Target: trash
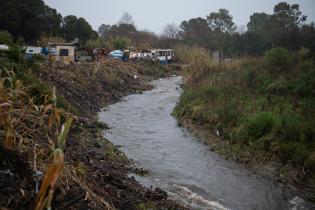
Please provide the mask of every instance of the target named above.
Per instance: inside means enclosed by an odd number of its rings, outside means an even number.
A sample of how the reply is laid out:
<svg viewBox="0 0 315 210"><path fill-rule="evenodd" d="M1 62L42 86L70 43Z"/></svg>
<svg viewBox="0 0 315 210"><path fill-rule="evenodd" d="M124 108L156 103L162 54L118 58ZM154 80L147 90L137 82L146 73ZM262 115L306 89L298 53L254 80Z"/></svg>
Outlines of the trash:
<svg viewBox="0 0 315 210"><path fill-rule="evenodd" d="M119 60L123 60L124 54L124 52L120 50L116 50L111 52L110 51L109 55L114 58Z"/></svg>

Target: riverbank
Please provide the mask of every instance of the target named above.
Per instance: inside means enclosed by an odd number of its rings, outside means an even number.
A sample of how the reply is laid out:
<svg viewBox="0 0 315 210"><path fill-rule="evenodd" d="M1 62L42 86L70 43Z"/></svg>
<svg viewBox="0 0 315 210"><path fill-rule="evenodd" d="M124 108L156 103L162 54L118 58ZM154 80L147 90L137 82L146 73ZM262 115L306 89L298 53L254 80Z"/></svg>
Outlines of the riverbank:
<svg viewBox="0 0 315 210"><path fill-rule="evenodd" d="M207 144L211 145L211 149L230 159L246 164L257 171L278 181L293 186L298 195L304 199L314 201L315 190L314 163L314 112L314 96L312 90L315 84L313 79L314 71L314 58L306 52L292 53L284 49L275 49L267 53L265 57L259 58L245 58L223 63L219 65L212 62L207 53L197 49L191 50L203 54L197 59L188 59L191 55L183 53L188 49L179 49L177 51L183 62L188 62L185 72L185 82L180 100L173 113L182 125L186 126L202 137ZM184 52L179 54L180 50Z"/></svg>
<svg viewBox="0 0 315 210"><path fill-rule="evenodd" d="M307 201L308 200L313 202L314 190L312 186L312 180L308 180L308 182L301 180L301 175L299 170L292 165L283 165L279 159L274 154L263 151L258 151L247 147L236 145L217 135L217 130L206 125L202 125L191 120L192 118L184 117L177 118L179 126L185 127L193 135L199 140L206 145L208 145L210 150L222 156L227 160L235 161L244 165L249 170L260 176L270 180L284 184L289 189L295 194Z"/></svg>
<svg viewBox="0 0 315 210"><path fill-rule="evenodd" d="M5 76L14 80L15 85L1 90L6 94L7 102L1 101L2 105L8 104L11 108L5 109L1 106L2 120L5 115L7 124L1 123L1 135L5 140L1 145L1 178L0 207L11 209L31 209L35 205L35 201L37 188L42 182L47 169L51 166L53 149L56 143L60 122L63 122L68 112L75 116L64 148L65 166L62 174L54 174L59 178L54 193L52 204L55 209L143 209L151 208L158 209L184 209L179 205L167 199L167 194L162 190L158 188L151 190L143 187L132 177L127 176L131 172L141 175L146 170L134 168L126 156L110 142L102 137L102 131L108 126L98 122L96 115L100 108L119 100L124 96L131 93L138 93L151 87L146 82L153 79L178 73L179 67L172 65L163 66L152 64L140 64L124 63L113 60L107 60L96 63L63 65L41 62L24 71L22 75L14 76L14 72ZM7 123L15 133L8 139ZM56 100L53 98L56 91Z"/></svg>

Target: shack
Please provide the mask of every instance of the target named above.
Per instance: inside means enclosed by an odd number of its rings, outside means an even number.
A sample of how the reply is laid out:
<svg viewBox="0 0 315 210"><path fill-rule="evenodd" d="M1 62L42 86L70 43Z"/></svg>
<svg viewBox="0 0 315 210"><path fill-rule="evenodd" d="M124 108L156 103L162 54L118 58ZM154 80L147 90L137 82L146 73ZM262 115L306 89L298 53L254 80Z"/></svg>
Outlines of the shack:
<svg viewBox="0 0 315 210"><path fill-rule="evenodd" d="M49 57L50 61L57 61L69 64L70 63L75 61L75 49L77 45L76 41L71 43L48 43L48 44L50 48L50 53Z"/></svg>
<svg viewBox="0 0 315 210"><path fill-rule="evenodd" d="M42 47L32 46L27 46L26 49L25 54L27 56L25 57L29 59L33 57L33 55L41 55L42 53Z"/></svg>

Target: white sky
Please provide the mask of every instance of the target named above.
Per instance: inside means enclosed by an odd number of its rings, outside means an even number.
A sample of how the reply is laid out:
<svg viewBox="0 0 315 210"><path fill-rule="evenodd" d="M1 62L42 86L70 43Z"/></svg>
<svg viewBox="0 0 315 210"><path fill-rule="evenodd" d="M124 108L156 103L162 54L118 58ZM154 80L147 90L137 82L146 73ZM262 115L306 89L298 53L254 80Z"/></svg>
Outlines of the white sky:
<svg viewBox="0 0 315 210"><path fill-rule="evenodd" d="M131 14L138 29L145 29L160 34L167 23L174 23L178 25L184 20L189 20L190 18L201 17L205 18L211 12L216 11L220 8L227 8L234 17L234 22L239 26L246 26L249 21L249 16L255 12L261 12L272 13L274 5L282 1L280 0L158 0L154 1L150 0L73 0L44 0L49 6L58 10L63 16L70 15L74 15L85 18L97 32L98 27L103 23L112 25L118 22L124 11L126 11ZM288 4L298 3L303 14L308 16L308 22L315 21L315 0L287 0Z"/></svg>

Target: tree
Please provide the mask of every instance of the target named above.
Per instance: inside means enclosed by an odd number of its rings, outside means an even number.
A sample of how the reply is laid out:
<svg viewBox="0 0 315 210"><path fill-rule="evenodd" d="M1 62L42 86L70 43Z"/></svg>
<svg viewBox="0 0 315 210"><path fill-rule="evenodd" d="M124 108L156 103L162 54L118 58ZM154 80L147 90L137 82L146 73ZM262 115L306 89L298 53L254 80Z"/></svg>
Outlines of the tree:
<svg viewBox="0 0 315 210"><path fill-rule="evenodd" d="M307 25L303 25L301 29L301 46L309 48L314 54L315 52L315 25L313 21L311 24Z"/></svg>
<svg viewBox="0 0 315 210"><path fill-rule="evenodd" d="M98 31L99 36L103 39L105 40L108 35L109 37L109 32L111 28L111 26L109 25L101 24L103 25L99 26Z"/></svg>
<svg viewBox="0 0 315 210"><path fill-rule="evenodd" d="M13 40L11 34L7 31L0 31L0 44L12 45L13 44Z"/></svg>
<svg viewBox="0 0 315 210"><path fill-rule="evenodd" d="M299 10L299 6L300 5L296 4L291 5L285 2L282 2L274 6L274 13L272 17L272 21L277 24L285 28L299 25L306 21L307 17L301 14L303 13Z"/></svg>
<svg viewBox="0 0 315 210"><path fill-rule="evenodd" d="M273 47L282 47L294 49L298 48L299 42L300 25L306 20L306 16L302 15L302 13L299 9L299 5L297 4L290 5L289 3L282 2L274 6L274 13L271 17L271 25L269 33L271 34L272 38L272 43Z"/></svg>
<svg viewBox="0 0 315 210"><path fill-rule="evenodd" d="M210 29L206 20L200 17L196 18L193 18L188 21L183 21L179 27L182 29L182 35L185 42L192 45L196 44L200 46L205 46L207 42L206 40L209 38L210 30Z"/></svg>
<svg viewBox="0 0 315 210"><path fill-rule="evenodd" d="M61 16L56 10L51 8L44 4L43 0L25 0L21 1L15 0L6 0L1 2L0 7L0 28L9 31L16 39L20 36L23 37L26 42L33 43L42 35L57 35L60 30Z"/></svg>
<svg viewBox="0 0 315 210"><path fill-rule="evenodd" d="M68 41L72 41L76 38L78 38L81 43L84 43L88 40L93 38L97 38L97 33L93 31L93 30L90 24L83 18L82 17L78 18L76 16L70 15L65 17L64 16L62 23L62 34L64 38Z"/></svg>
<svg viewBox="0 0 315 210"><path fill-rule="evenodd" d="M158 40L158 38L154 33L146 31L139 31L138 30L137 35L133 41L135 45L139 47L139 48L146 49L152 48L157 42Z"/></svg>
<svg viewBox="0 0 315 210"><path fill-rule="evenodd" d="M59 12L58 14L56 9L53 9L45 5L44 10L44 19L45 24L43 25L43 29L46 35L51 36L56 36L60 34L61 25L62 19L62 17L60 13Z"/></svg>
<svg viewBox="0 0 315 210"><path fill-rule="evenodd" d="M210 28L213 30L219 30L219 31L231 33L232 32L236 29L235 25L233 21L233 17L230 15L228 10L224 9L219 9L219 11L210 13L211 14L207 16L207 20Z"/></svg>
<svg viewBox="0 0 315 210"><path fill-rule="evenodd" d="M250 21L247 25L248 31L255 32L261 32L266 31L271 19L271 15L264 13L254 13L254 14L250 16Z"/></svg>
<svg viewBox="0 0 315 210"><path fill-rule="evenodd" d="M130 45L131 41L130 39L123 37L118 37L113 40L113 45L115 49L123 50L126 49L127 46Z"/></svg>
<svg viewBox="0 0 315 210"><path fill-rule="evenodd" d="M162 33L162 36L166 38L173 39L179 39L180 35L180 30L178 26L174 23L168 23L165 27Z"/></svg>
<svg viewBox="0 0 315 210"><path fill-rule="evenodd" d="M124 12L119 22L118 21L118 25L124 24L129 25L133 25L133 26L135 25L132 17L128 12Z"/></svg>

